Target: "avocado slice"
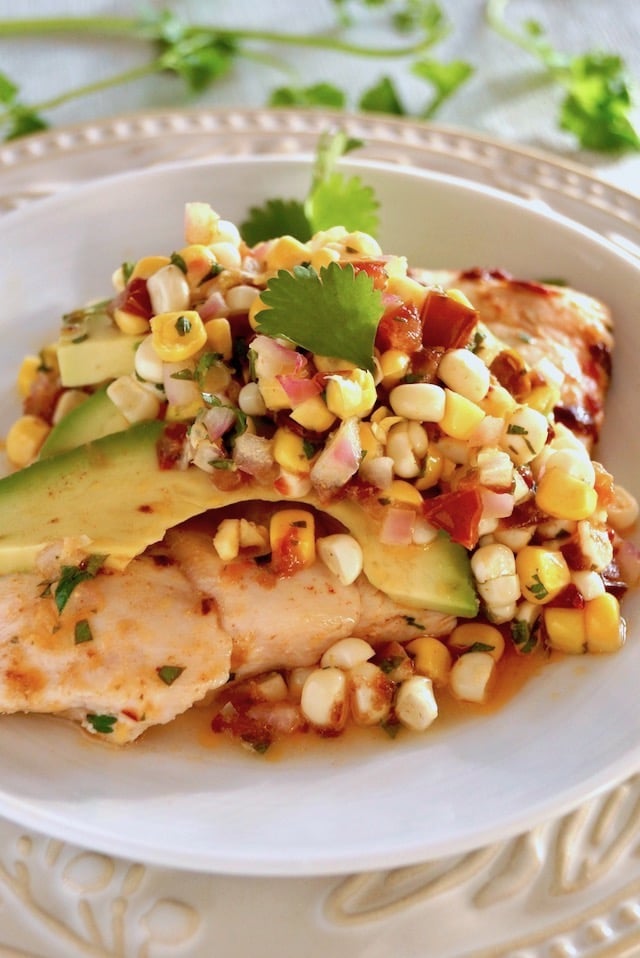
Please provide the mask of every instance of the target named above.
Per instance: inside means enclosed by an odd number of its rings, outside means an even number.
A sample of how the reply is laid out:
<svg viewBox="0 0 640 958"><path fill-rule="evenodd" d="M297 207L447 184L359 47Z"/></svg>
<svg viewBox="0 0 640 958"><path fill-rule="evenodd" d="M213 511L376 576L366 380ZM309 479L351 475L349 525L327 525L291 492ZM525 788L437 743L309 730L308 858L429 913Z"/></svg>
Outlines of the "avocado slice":
<svg viewBox="0 0 640 958"><path fill-rule="evenodd" d="M78 447L92 441L128 428L130 424L107 395L105 387L92 394L88 399L65 415L52 429L42 446L39 455L40 459L47 458Z"/></svg>
<svg viewBox="0 0 640 958"><path fill-rule="evenodd" d="M62 385L66 387L84 386L101 383L133 372L135 351L144 337L140 335L129 335L122 332L107 313L99 311L86 313L79 322L62 330L57 345L57 355Z"/></svg>
<svg viewBox="0 0 640 958"><path fill-rule="evenodd" d="M88 536L87 552L108 555L106 565L119 570L149 545L162 539L167 529L201 513L238 502L252 500L279 501L282 497L273 489L248 483L228 492L217 488L206 473L196 468L159 470L156 449L165 424L154 419L48 458L0 480L0 574L32 570L38 554L47 544L67 538ZM477 614L478 604L466 551L443 535L427 546L390 547L379 542L378 524L360 504L350 500L321 503L312 493L302 501L337 518L363 546L364 572L372 584L401 604L469 618Z"/></svg>

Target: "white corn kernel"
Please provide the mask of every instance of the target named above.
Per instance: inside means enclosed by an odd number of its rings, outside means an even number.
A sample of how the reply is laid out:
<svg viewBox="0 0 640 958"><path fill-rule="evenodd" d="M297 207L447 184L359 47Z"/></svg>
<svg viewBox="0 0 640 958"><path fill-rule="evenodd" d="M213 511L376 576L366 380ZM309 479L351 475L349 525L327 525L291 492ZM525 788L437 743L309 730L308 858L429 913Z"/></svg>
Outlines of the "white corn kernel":
<svg viewBox="0 0 640 958"><path fill-rule="evenodd" d="M218 555L223 562L229 562L238 557L240 546L240 520L231 518L222 520L219 525L213 540L213 545Z"/></svg>
<svg viewBox="0 0 640 958"><path fill-rule="evenodd" d="M395 474L405 479L418 477L421 470L421 461L425 456L428 449L428 435L422 426L416 422L401 421L390 428L386 440L386 454L393 459Z"/></svg>
<svg viewBox="0 0 640 958"><path fill-rule="evenodd" d="M492 656L486 652L469 652L460 656L452 667L450 675L450 687L453 694L460 700L478 703L485 702L490 689L490 684L495 672L495 662Z"/></svg>
<svg viewBox="0 0 640 958"><path fill-rule="evenodd" d="M141 342L136 350L134 358L134 366L137 376L141 379L152 383L159 384L163 383L164 377L164 366L163 362L157 354L153 345L153 338L150 333Z"/></svg>
<svg viewBox="0 0 640 958"><path fill-rule="evenodd" d="M318 538L316 544L318 554L321 560L332 573L337 576L343 585L349 585L355 581L363 570L363 554L361 546L355 538L349 534L337 533L329 536Z"/></svg>
<svg viewBox="0 0 640 958"><path fill-rule="evenodd" d="M444 415L445 407L445 393L441 386L428 383L403 383L394 387L389 394L389 402L396 415L421 422L440 422Z"/></svg>
<svg viewBox="0 0 640 958"><path fill-rule="evenodd" d="M152 308L154 314L187 310L190 305L190 290L184 272L177 266L172 263L163 267L149 277L146 281Z"/></svg>
<svg viewBox="0 0 640 958"><path fill-rule="evenodd" d="M576 570L571 573L571 582L578 590L586 601L596 597L605 593L605 587L602 578L597 572L589 570Z"/></svg>
<svg viewBox="0 0 640 958"><path fill-rule="evenodd" d="M275 672L266 673L254 679L252 683L253 688L261 700L268 702L275 702L284 701L288 696L288 689L284 678L281 673L274 671Z"/></svg>
<svg viewBox="0 0 640 958"><path fill-rule="evenodd" d="M481 358L467 349L457 348L448 350L443 356L438 367L438 376L448 387L473 402L479 402L484 398L488 391L490 383L490 371Z"/></svg>
<svg viewBox="0 0 640 958"><path fill-rule="evenodd" d="M300 707L305 718L313 725L326 731L339 732L345 725L348 713L348 692L346 675L342 670L334 667L314 669L307 677L302 688Z"/></svg>
<svg viewBox="0 0 640 958"><path fill-rule="evenodd" d="M616 483L613 488L614 500L608 507L608 521L615 530L621 532L631 527L636 521L638 517L639 508L637 499L623 487Z"/></svg>
<svg viewBox="0 0 640 958"><path fill-rule="evenodd" d="M401 724L413 731L425 731L438 716L438 707L433 691L432 681L428 677L420 675L413 675L400 684L396 693L395 708L396 715Z"/></svg>
<svg viewBox="0 0 640 958"><path fill-rule="evenodd" d="M518 406L507 419L506 428L502 443L517 466L531 462L541 451L545 445L548 433L548 421L540 412L527 406Z"/></svg>
<svg viewBox="0 0 640 958"><path fill-rule="evenodd" d="M238 405L241 411L247 415L254 416L265 416L267 409L260 388L256 382L251 381L243 386L240 390L238 397Z"/></svg>
<svg viewBox="0 0 640 958"><path fill-rule="evenodd" d="M259 294L259 290L255 287L243 284L229 288L225 295L225 300L231 314L248 312Z"/></svg>
<svg viewBox="0 0 640 958"><path fill-rule="evenodd" d="M378 666L371 662L366 661L358 664L349 670L348 676L349 692L349 704L352 717L356 724L360 726L371 726L379 724L388 717L392 704L395 685Z"/></svg>
<svg viewBox="0 0 640 958"><path fill-rule="evenodd" d="M216 243L221 242L230 243L237 247L240 245L241 237L237 226L232 222L228 220L220 218L218 219L213 238Z"/></svg>
<svg viewBox="0 0 640 958"><path fill-rule="evenodd" d="M123 376L112 381L107 388L107 395L129 423L133 424L141 421L155 419L158 415L160 408L160 400L154 395L142 384L138 382L131 376Z"/></svg>
<svg viewBox="0 0 640 958"><path fill-rule="evenodd" d="M601 572L610 564L613 558L613 547L608 534L606 530L595 527L587 520L582 520L577 523L577 537L580 550L589 567L594 571Z"/></svg>
<svg viewBox="0 0 640 958"><path fill-rule="evenodd" d="M485 447L478 451L476 459L476 467L478 471L478 482L482 485L495 489L510 489L512 485L514 468L511 459L507 453L494 447Z"/></svg>
<svg viewBox="0 0 640 958"><path fill-rule="evenodd" d="M514 574L516 570L515 560L512 551L505 546L497 544L482 547L475 552L471 558L471 566L476 581L481 584L503 576Z"/></svg>
<svg viewBox="0 0 640 958"><path fill-rule="evenodd" d="M557 468L581 480L591 486L595 484L595 468L585 449L584 454L572 449L562 449L556 450L552 449L545 459L544 466L545 471Z"/></svg>
<svg viewBox="0 0 640 958"><path fill-rule="evenodd" d="M367 233L359 230L348 233L343 240L346 249L350 251L367 257L376 258L380 257L382 253L381 247L375 238Z"/></svg>
<svg viewBox="0 0 640 958"><path fill-rule="evenodd" d="M356 637L350 637L339 640L327 649L320 661L322 669L331 666L345 670L349 670L372 658L375 652L372 646L363 639Z"/></svg>
<svg viewBox="0 0 640 958"><path fill-rule="evenodd" d="M494 531L494 538L496 542L502 544L515 553L529 544L536 530L534 526L516 527L499 528Z"/></svg>
<svg viewBox="0 0 640 958"><path fill-rule="evenodd" d="M295 667L288 672L287 679L287 684L290 698L296 703L300 703L303 686L310 674L314 671L314 667Z"/></svg>
<svg viewBox="0 0 640 958"><path fill-rule="evenodd" d="M237 246L229 242L216 242L209 245L210 249L217 261L223 268L240 270L242 262L241 255Z"/></svg>

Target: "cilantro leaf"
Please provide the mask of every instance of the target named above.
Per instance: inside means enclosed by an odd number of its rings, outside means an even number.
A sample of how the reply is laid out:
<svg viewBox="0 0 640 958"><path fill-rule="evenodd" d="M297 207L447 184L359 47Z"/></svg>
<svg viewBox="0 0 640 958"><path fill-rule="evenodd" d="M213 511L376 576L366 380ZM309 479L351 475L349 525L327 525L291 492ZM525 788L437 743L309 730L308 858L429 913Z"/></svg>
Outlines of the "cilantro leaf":
<svg viewBox="0 0 640 958"><path fill-rule="evenodd" d="M344 92L332 84L324 82L305 87L282 86L273 90L268 101L268 105L274 107L315 107L322 106L337 109L345 108L346 100Z"/></svg>
<svg viewBox="0 0 640 958"><path fill-rule="evenodd" d="M423 119L431 119L444 102L456 92L462 84L466 82L473 73L473 67L467 61L457 60L444 63L430 58L416 61L411 68L414 75L430 83L434 90L434 96L427 108L422 113Z"/></svg>
<svg viewBox="0 0 640 958"><path fill-rule="evenodd" d="M290 235L305 243L312 236L312 230L301 202L296 200L270 199L263 206L250 208L248 218L240 225L240 232L249 246L253 246L262 241L270 239L283 235Z"/></svg>
<svg viewBox="0 0 640 958"><path fill-rule="evenodd" d="M374 288L372 279L363 271L357 271L352 267L331 263L318 273L310 267L298 266L291 272L281 270L269 283L261 297L267 308L256 315L259 331L269 335L286 337L297 345L318 354L342 358L373 372L373 345L378 324L383 312L382 294Z"/></svg>
<svg viewBox="0 0 640 958"><path fill-rule="evenodd" d="M102 567L106 559L105 555L94 554L90 556L78 566L63 565L54 593L55 602L58 612L62 612L75 588L82 582L94 578Z"/></svg>
<svg viewBox="0 0 640 958"><path fill-rule="evenodd" d="M8 124L8 129L5 135L7 141L32 133L46 129L49 124L32 108L18 101L19 90L16 84L5 74L0 72L0 103L7 107L6 111L0 114L0 125Z"/></svg>
<svg viewBox="0 0 640 958"><path fill-rule="evenodd" d="M305 204L305 211L314 231L328 229L338 224L344 226L349 232L358 230L375 235L379 227L378 202L372 188L364 184L358 176L346 177L341 172L334 172L331 176L321 181L310 194Z"/></svg>
<svg viewBox="0 0 640 958"><path fill-rule="evenodd" d="M363 93L359 101L359 108L368 112L376 112L400 116L405 115L406 111L400 99L393 81L385 75L373 86Z"/></svg>
<svg viewBox="0 0 640 958"><path fill-rule="evenodd" d="M117 717L110 715L89 714L85 717L89 724L96 732L104 734L109 734L114 731L114 727L117 722Z"/></svg>
<svg viewBox="0 0 640 958"><path fill-rule="evenodd" d="M184 667L165 665L155 669L162 682L169 686L173 684L180 676L184 671Z"/></svg>

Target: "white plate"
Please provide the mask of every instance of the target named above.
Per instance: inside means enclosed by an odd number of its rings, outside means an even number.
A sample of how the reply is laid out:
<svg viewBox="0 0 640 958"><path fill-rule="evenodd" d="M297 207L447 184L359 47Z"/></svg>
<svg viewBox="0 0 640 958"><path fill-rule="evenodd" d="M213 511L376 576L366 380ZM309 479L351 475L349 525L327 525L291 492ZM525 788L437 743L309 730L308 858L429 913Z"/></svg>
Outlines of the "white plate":
<svg viewBox="0 0 640 958"><path fill-rule="evenodd" d="M398 865L459 852L512 835L571 807L640 769L640 714L635 707L639 602L633 595L625 603L632 640L620 654L606 658L572 659L548 669L501 711L476 722L441 727L425 737L372 742L360 753L330 746L274 763L235 753L203 750L194 739L152 739L121 753L82 740L75 730L48 720L14 717L0 721L0 758L3 766L0 813L54 836L127 857L196 870L259 875L325 874ZM251 204L270 196L302 196L309 182L309 158L262 158L169 167L100 181L8 215L0 221L0 242L4 251L2 294L5 343L2 356L4 424L10 420L11 380L23 352L36 348L54 332L58 315L88 298L104 295L112 269L123 260L180 246L183 203L190 199L208 199L225 218L240 219ZM640 266L636 260L536 202L526 202L445 175L351 160L348 165L375 188L382 201L384 249L407 254L414 263L436 267L499 266L525 277L563 276L572 284L607 300L615 312L620 344L602 454L619 479L633 488L638 437L615 427L628 421L638 390L637 357L640 341L634 310L640 294Z"/></svg>

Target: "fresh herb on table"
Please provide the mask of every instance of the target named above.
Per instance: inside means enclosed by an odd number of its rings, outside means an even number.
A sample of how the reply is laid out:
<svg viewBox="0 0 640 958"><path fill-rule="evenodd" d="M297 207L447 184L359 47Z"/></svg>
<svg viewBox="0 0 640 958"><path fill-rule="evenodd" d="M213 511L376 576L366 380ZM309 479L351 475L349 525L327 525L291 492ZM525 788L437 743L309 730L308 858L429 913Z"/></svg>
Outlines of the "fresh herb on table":
<svg viewBox="0 0 640 958"><path fill-rule="evenodd" d="M279 30L252 29L241 27L224 28L208 24L189 24L167 8L137 17L103 16L59 16L0 20L0 40L17 36L92 36L107 39L137 41L150 45L155 53L147 63L94 82L68 90L36 104L22 102L19 89L12 79L0 73L0 126L5 127L7 140L48 127L46 114L65 103L120 85L126 85L153 74L169 73L181 78L190 94L200 94L226 75L240 58L244 58L287 72L278 55L279 48L319 49L347 56L383 60L405 60L423 55L447 34L449 26L439 5L431 0L405 0L401 7L386 0L373 3L363 0L364 7L379 6L389 18L388 32L401 37L402 42L391 42L381 47L353 44L345 35L352 18L345 0L334 0L338 16L337 27L324 33L313 32L297 34ZM327 84L318 84L304 93L296 93L294 88L283 88L276 98L282 105L305 101L304 105L343 106L344 94ZM436 101L443 96L441 90L436 93Z"/></svg>
<svg viewBox="0 0 640 958"><path fill-rule="evenodd" d="M536 20L525 21L520 31L513 29L507 24L505 15L509 0L488 0L486 10L488 23L503 37L537 58L543 66L550 80L564 88L564 97L560 106L558 124L560 128L574 135L582 148L604 152L613 152L627 149L640 150L640 133L633 127L630 116L633 103L630 80L623 60L615 54L601 51L591 51L573 57L558 51L549 40L542 25Z"/></svg>

